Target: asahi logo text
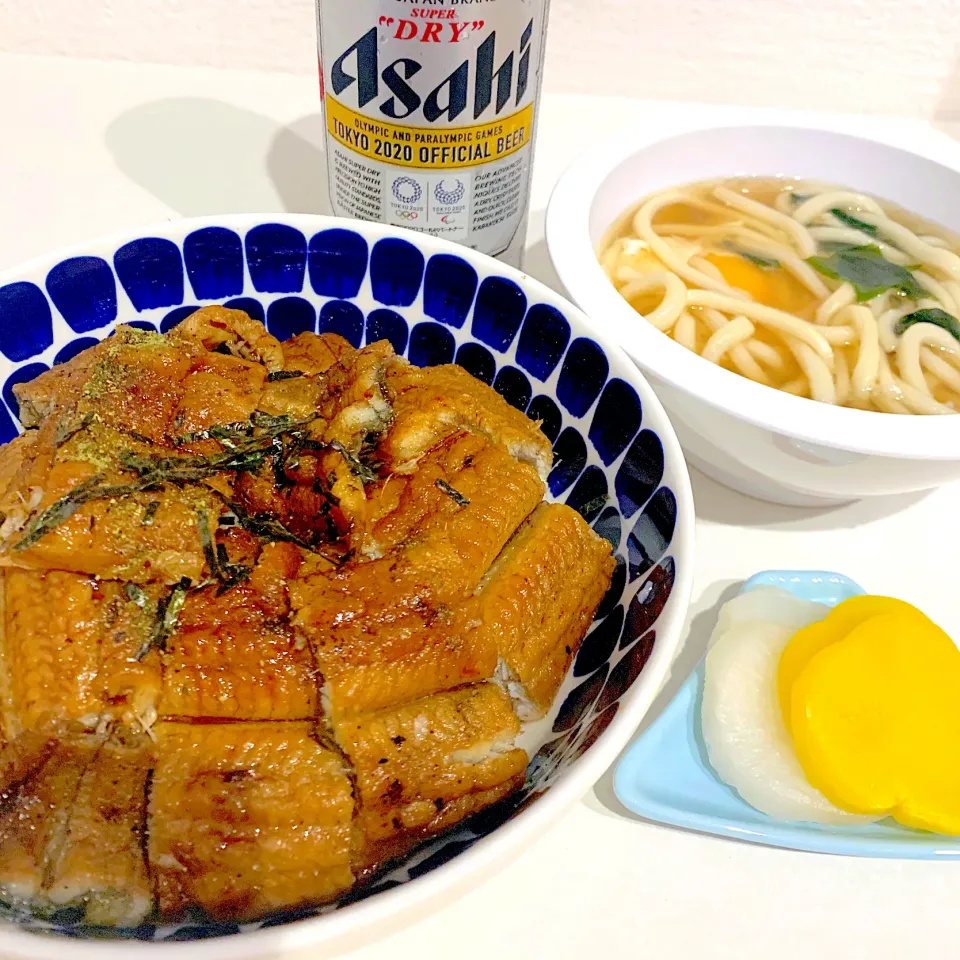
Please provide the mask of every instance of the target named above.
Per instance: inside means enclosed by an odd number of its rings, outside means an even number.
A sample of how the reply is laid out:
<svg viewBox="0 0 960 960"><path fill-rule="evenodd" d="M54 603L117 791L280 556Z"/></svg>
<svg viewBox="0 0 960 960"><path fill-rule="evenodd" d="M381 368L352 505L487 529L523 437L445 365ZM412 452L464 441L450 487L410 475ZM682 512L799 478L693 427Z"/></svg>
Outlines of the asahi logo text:
<svg viewBox="0 0 960 960"><path fill-rule="evenodd" d="M334 63L331 70L331 89L338 97L352 87L356 89L357 109L362 109L378 98L384 97L376 106L383 115L393 120L409 118L419 111L427 122L434 123L442 118L452 121L468 110L472 88L473 120L478 120L491 105L495 105L494 114L499 115L512 99L514 105L520 104L528 88L533 26L532 19L522 33L518 50L513 50L497 65L497 32L492 32L477 48L473 62L467 58L430 91L419 89L414 79L424 66L414 57L399 57L381 69L377 27L373 27L348 48Z"/></svg>

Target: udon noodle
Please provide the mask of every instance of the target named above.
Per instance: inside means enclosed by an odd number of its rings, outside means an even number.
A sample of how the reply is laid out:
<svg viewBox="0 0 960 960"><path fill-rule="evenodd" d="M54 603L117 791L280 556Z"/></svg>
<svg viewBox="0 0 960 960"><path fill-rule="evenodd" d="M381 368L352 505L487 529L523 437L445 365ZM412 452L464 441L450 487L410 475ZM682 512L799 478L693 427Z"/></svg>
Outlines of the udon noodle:
<svg viewBox="0 0 960 960"><path fill-rule="evenodd" d="M840 186L769 178L746 178L701 183L662 191L645 199L613 229L599 252L602 265L621 295L651 324L703 358L765 385L823 402L897 414L952 414L960 408L960 238L887 203Z"/></svg>

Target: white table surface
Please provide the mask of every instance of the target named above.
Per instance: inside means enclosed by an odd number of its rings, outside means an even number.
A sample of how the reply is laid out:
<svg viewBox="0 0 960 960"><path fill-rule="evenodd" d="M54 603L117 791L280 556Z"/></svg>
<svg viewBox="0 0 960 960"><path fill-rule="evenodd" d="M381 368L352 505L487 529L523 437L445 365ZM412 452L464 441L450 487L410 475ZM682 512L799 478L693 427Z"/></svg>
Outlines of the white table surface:
<svg viewBox="0 0 960 960"><path fill-rule="evenodd" d="M637 819L615 801L609 771L592 790L524 854L483 885L430 917L348 954L349 960L518 957L764 958L942 958L957 955L959 868L953 863L865 860L780 851L663 828ZM34 255L114 230L189 215L247 211L327 211L317 84L313 77L0 56L0 272ZM680 665L693 663L710 629L710 612L730 586L763 568L831 568L854 576L870 591L897 595L916 603L957 637L959 633L960 487L816 511L779 507L747 499L693 473L697 512L697 550L690 633ZM753 111L547 94L544 98L533 193L528 271L556 285L542 240L543 215L551 187L569 160L592 140L627 124L690 125L721 116L737 121L771 115ZM947 135L915 120L805 117L882 138L953 146Z"/></svg>

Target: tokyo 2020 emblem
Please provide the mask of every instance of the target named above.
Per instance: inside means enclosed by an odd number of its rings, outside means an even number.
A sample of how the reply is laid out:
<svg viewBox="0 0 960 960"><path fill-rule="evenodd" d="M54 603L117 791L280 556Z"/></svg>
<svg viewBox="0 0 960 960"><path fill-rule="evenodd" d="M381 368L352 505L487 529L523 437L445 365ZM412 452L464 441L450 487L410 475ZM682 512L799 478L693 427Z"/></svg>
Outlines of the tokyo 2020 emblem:
<svg viewBox="0 0 960 960"><path fill-rule="evenodd" d="M400 201L404 203L413 204L417 203L422 197L422 188L418 182L410 177L402 176L393 181L392 189L394 196Z"/></svg>
<svg viewBox="0 0 960 960"><path fill-rule="evenodd" d="M434 190L434 195L438 203L446 205L450 205L458 203L463 199L465 192L465 185L460 179L456 179L451 182L443 180L439 181Z"/></svg>

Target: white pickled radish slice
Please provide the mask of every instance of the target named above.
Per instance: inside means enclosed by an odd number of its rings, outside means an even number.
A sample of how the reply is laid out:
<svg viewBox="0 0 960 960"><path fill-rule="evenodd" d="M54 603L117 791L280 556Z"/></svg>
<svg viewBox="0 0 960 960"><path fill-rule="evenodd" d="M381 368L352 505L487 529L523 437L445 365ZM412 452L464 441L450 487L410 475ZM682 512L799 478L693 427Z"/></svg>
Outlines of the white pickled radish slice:
<svg viewBox="0 0 960 960"><path fill-rule="evenodd" d="M867 823L880 818L851 814L833 805L806 780L783 722L777 695L777 672L781 654L794 633L803 626L823 618L828 610L822 605L802 601L776 588L763 588L743 594L722 608L706 659L701 715L702 733L711 765L724 782L735 789L748 804L773 818L789 821L812 821L827 824Z"/></svg>
<svg viewBox="0 0 960 960"><path fill-rule="evenodd" d="M770 585L756 588L739 595L724 604L719 613L717 623L710 640L711 647L734 622L755 621L772 622L791 627L795 631L824 618L830 610L822 604L801 599L785 590Z"/></svg>

